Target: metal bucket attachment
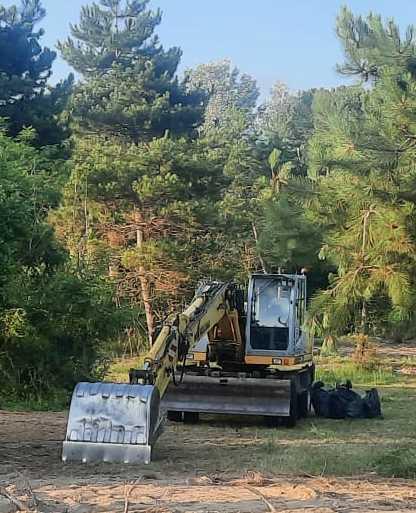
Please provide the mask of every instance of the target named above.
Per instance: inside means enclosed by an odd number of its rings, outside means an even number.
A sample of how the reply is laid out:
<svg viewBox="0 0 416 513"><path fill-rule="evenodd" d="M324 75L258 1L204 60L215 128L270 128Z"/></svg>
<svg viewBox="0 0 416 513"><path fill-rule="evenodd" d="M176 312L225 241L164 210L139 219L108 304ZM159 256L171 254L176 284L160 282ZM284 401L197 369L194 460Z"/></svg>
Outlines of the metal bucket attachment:
<svg viewBox="0 0 416 513"><path fill-rule="evenodd" d="M160 399L158 389L149 385L131 385L104 383L79 383L73 393L69 415L66 437L63 446L62 458L63 462L76 461L85 463L96 462L133 463L151 463L152 447L160 433L161 419L159 414Z"/></svg>
<svg viewBox="0 0 416 513"><path fill-rule="evenodd" d="M290 416L291 388L291 380L264 379L229 377L213 377L185 375L182 384L177 387L171 384L161 403L163 410L176 411L221 414L253 415L286 417Z"/></svg>

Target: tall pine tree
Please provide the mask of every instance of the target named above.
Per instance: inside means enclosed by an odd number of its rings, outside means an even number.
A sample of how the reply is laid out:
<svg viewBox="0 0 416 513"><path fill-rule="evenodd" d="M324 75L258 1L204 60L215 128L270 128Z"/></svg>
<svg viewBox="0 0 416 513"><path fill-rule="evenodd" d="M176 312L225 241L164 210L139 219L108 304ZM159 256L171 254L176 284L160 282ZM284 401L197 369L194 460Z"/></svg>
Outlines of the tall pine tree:
<svg viewBox="0 0 416 513"><path fill-rule="evenodd" d="M347 62L340 68L345 72L361 75L364 79L373 78L371 87L366 89L356 86L318 95L315 102L316 132L310 144L310 171L319 191L319 199L315 207L317 218L325 228L325 243L320 254L336 265L337 271L332 277L329 289L316 296L313 304L314 322L328 335L339 334L351 329L365 335L374 327L380 327L383 320L392 323L408 318L414 309L414 230L415 198L411 191L415 182L413 162L416 156L413 143L416 127L413 114L416 104L416 83L411 71L411 62L416 54L413 38L413 29L409 29L405 40L401 39L399 29L392 21L383 24L380 17L371 14L367 18L355 17L344 8L338 19L337 31L344 46Z"/></svg>
<svg viewBox="0 0 416 513"><path fill-rule="evenodd" d="M153 340L157 321L163 317L169 308L169 298L178 298L178 292L190 291L197 278L202 259L198 253L199 241L205 243L208 217L222 180L221 170L206 148L196 140L197 128L202 120L204 94L196 90L191 91L175 76L181 53L179 49L164 50L154 32L161 20L161 12L153 12L147 8L148 1L103 0L82 9L80 23L72 28L72 37L59 45L63 56L84 77L73 96L69 109L75 131L72 177L66 189L64 205L55 217L55 226L81 267L101 266L103 272L117 279L117 300L139 303L145 311L148 337Z"/></svg>
<svg viewBox="0 0 416 513"><path fill-rule="evenodd" d="M41 39L44 34L43 30L35 28L43 19L46 13L39 0L21 0L20 6L0 7L0 116L7 120L8 130L11 135L16 135L25 127L34 127L37 133L37 138L33 141L39 145L57 144L67 137L66 127L59 119L71 91L72 77L55 87L49 86L47 82L52 73L52 66L57 53L41 45Z"/></svg>
<svg viewBox="0 0 416 513"><path fill-rule="evenodd" d="M83 78L76 89L69 109L75 123L85 133L122 135L128 140L136 142L163 135L167 132L174 134L189 134L198 126L203 110L203 95L199 92L187 92L185 85L178 80L176 73L181 56L180 48L164 49L154 32L161 21L161 12L148 10L148 0L100 0L100 2L82 8L79 24L71 26L71 37L57 45L63 57Z"/></svg>

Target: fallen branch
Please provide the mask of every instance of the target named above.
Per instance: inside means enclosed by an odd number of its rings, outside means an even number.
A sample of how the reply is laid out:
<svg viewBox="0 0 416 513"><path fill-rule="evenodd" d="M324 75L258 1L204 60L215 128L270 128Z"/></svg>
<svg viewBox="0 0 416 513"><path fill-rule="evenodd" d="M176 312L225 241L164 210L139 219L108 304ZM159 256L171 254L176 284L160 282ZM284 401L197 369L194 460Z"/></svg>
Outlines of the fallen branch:
<svg viewBox="0 0 416 513"><path fill-rule="evenodd" d="M38 500L33 490L30 480L23 475L19 473L19 474L24 481L25 492L30 498L30 508L36 508L39 504Z"/></svg>
<svg viewBox="0 0 416 513"><path fill-rule="evenodd" d="M124 491L124 508L123 513L129 513L129 509L130 503L129 499L133 489L134 489L134 484L129 485L125 484Z"/></svg>
<svg viewBox="0 0 416 513"><path fill-rule="evenodd" d="M0 487L0 495L4 496L6 498L16 507L18 511L23 511L27 509L23 503L16 498L11 495L4 487Z"/></svg>
<svg viewBox="0 0 416 513"><path fill-rule="evenodd" d="M277 511L273 505L265 496L265 495L255 488L250 486L246 486L244 487L252 493L258 496L269 509L270 513L277 513Z"/></svg>
<svg viewBox="0 0 416 513"><path fill-rule="evenodd" d="M142 481L142 477L139 478L133 482L129 483L126 482L124 488L124 508L123 513L129 513L130 505L130 498L131 494L136 486Z"/></svg>

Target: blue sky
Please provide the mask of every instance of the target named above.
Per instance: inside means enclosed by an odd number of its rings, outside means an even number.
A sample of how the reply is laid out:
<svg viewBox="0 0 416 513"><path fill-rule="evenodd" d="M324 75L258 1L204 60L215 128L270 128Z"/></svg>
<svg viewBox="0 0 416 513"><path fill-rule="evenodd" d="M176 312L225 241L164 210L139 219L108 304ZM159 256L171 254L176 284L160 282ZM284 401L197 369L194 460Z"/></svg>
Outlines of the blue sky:
<svg viewBox="0 0 416 513"><path fill-rule="evenodd" d="M348 5L355 13L366 13L371 10L385 17L394 17L403 29L409 24L416 23L416 1L409 0L259 0L255 2L247 0L151 0L151 7L160 7L164 13L164 18L158 32L165 47L175 45L180 46L184 53L181 68L192 67L200 63L226 58L230 58L240 69L253 75L258 81L264 96L277 80L285 82L294 90L320 86L329 87L342 83L343 79L337 76L335 69L336 63L342 61L342 54L334 30L336 15L342 5ZM49 14L42 24L46 31L43 44L53 47L58 39L65 38L69 32L69 23L78 21L80 7L89 0L42 0ZM59 59L54 68L54 81L68 74L69 68ZM0 0L0 4L9 5L16 2L9 0Z"/></svg>

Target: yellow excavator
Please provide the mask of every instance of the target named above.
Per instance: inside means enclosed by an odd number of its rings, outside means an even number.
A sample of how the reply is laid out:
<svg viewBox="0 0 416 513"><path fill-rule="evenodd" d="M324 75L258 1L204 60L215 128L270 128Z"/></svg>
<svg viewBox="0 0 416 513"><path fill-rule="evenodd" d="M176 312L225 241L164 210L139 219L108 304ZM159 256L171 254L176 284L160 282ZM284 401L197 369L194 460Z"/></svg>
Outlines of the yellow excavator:
<svg viewBox="0 0 416 513"><path fill-rule="evenodd" d="M100 383L79 383L74 390L62 455L63 461L141 463L150 463L153 447L161 431L164 418L191 423L197 422L201 413L263 416L269 425L294 426L298 418L307 416L310 405L310 388L314 379L313 344L304 329L306 309L306 277L302 275L276 274L253 274L246 290L232 282L205 282L199 287L190 306L181 313L170 316L164 324L145 359L141 369L130 371L130 384Z"/></svg>

